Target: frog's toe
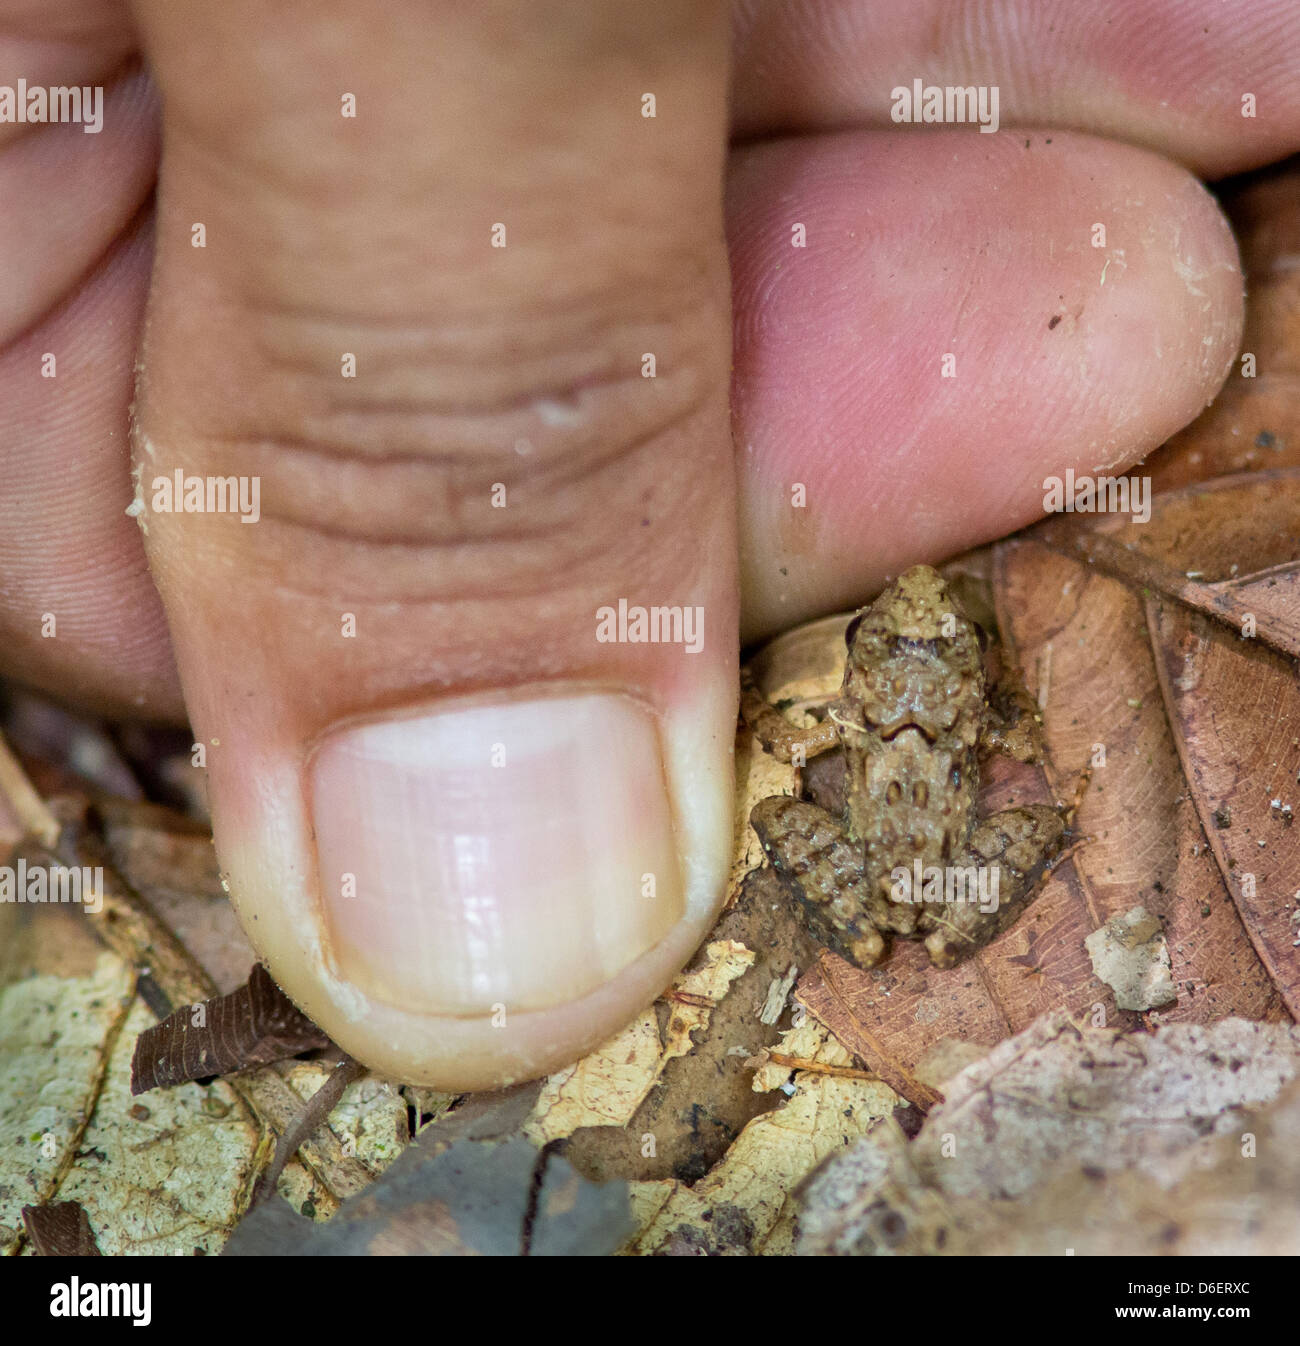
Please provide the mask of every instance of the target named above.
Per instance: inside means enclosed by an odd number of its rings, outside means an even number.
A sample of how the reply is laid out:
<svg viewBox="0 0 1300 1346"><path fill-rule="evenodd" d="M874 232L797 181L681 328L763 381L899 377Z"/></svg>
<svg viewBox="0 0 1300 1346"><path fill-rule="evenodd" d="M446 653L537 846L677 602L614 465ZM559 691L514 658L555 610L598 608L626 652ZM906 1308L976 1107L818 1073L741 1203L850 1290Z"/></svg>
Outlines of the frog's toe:
<svg viewBox="0 0 1300 1346"><path fill-rule="evenodd" d="M863 969L874 967L882 960L887 950L887 943L879 931L873 929L855 938L847 946L847 952L850 960L856 966Z"/></svg>
<svg viewBox="0 0 1300 1346"><path fill-rule="evenodd" d="M967 941L955 940L950 933L941 929L934 929L925 937L924 946L933 966L939 969L947 969L955 966L964 953L973 952L973 946Z"/></svg>

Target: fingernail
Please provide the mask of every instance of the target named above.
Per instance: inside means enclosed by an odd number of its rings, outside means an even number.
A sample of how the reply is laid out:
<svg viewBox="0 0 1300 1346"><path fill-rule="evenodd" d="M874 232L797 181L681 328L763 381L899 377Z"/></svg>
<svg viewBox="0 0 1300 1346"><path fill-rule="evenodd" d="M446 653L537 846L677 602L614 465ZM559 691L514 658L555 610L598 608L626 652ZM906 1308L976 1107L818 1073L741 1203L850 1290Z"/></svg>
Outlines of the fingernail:
<svg viewBox="0 0 1300 1346"><path fill-rule="evenodd" d="M425 716L347 726L328 735L312 755L309 774L320 887L330 950L339 975L378 1000L407 1009L441 1014L482 1015L501 1005L507 1013L567 1003L596 989L660 941L684 915L684 890L657 724L646 707L628 697L583 693L447 707Z"/></svg>

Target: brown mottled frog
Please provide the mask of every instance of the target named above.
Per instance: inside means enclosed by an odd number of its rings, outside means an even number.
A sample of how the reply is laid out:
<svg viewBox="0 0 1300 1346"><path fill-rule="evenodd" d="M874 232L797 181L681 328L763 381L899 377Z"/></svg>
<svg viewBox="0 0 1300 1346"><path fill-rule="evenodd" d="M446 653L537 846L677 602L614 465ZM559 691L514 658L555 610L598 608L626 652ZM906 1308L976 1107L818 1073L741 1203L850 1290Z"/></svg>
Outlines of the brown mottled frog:
<svg viewBox="0 0 1300 1346"><path fill-rule="evenodd" d="M863 969L885 956L887 935L923 941L934 966L950 968L1011 926L1037 894L1042 880L1069 843L1071 810L1028 804L980 818L977 811L980 747L998 747L1028 761L1033 755L1018 734L1006 733L989 706L979 634L934 568L919 564L904 573L852 621L846 635L848 650L841 691L823 724L800 731L747 685L742 709L752 730L776 757L801 764L809 756L841 745L847 774L845 811L840 818L809 802L783 795L762 799L750 817L770 864L802 905L813 936Z"/></svg>

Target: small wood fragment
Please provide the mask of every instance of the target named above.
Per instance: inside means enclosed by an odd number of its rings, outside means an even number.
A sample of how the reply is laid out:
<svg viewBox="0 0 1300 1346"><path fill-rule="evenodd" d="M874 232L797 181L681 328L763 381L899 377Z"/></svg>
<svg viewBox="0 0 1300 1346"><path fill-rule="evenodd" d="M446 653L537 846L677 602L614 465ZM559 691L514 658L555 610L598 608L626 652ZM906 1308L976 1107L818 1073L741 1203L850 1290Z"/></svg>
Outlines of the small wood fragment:
<svg viewBox="0 0 1300 1346"><path fill-rule="evenodd" d="M77 1201L51 1203L39 1206L24 1206L21 1213L27 1234L38 1256L103 1256L94 1238L87 1212Z"/></svg>

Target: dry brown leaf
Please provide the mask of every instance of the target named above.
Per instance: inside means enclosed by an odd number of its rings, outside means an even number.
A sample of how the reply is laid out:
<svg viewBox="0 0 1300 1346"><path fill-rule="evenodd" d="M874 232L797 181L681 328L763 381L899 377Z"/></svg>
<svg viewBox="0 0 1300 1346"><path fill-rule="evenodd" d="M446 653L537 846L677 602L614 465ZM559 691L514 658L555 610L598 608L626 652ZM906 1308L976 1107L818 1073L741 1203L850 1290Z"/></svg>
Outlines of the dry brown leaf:
<svg viewBox="0 0 1300 1346"><path fill-rule="evenodd" d="M999 607L1005 630L1037 686L1052 758L1059 770L1104 743L1108 764L1080 811L1080 826L1099 838L1074 857L1091 926L1139 902L1163 920L1180 998L1170 1017L1204 1019L1231 1013L1272 1020L1300 1013L1300 965L1292 951L1291 909L1300 880L1300 842L1279 805L1295 798L1300 762L1300 691L1292 661L1300 651L1300 469L1211 482L1160 499L1147 526L1111 517L1091 527L1073 528L1055 522L999 549ZM1255 622L1256 636L1241 635L1248 616ZM1050 680L1041 675L1050 648Z"/></svg>
<svg viewBox="0 0 1300 1346"><path fill-rule="evenodd" d="M168 808L121 801L99 801L105 842L114 865L134 890L141 895L223 993L234 991L247 980L250 968L259 960L239 923L221 878L209 829Z"/></svg>
<svg viewBox="0 0 1300 1346"><path fill-rule="evenodd" d="M1299 1251L1294 1196L1299 1166L1293 1131L1300 1108L1300 1029L1229 1019L1212 1027L1175 1023L1148 1034L1079 1027L1060 1013L1045 1017L946 1083L948 1092L910 1144L889 1119L814 1175L802 1194L799 1251L807 1253L990 1253Z"/></svg>
<svg viewBox="0 0 1300 1346"><path fill-rule="evenodd" d="M140 1035L132 1061L132 1093L137 1094L191 1080L234 1073L252 1067L286 1059L310 1049L327 1047L331 1040L286 997L261 963L255 965L246 984L232 993L194 1005L185 1005Z"/></svg>

